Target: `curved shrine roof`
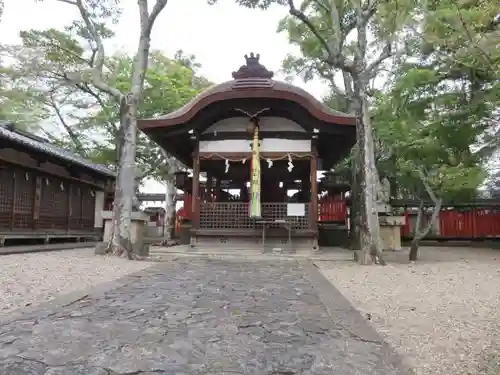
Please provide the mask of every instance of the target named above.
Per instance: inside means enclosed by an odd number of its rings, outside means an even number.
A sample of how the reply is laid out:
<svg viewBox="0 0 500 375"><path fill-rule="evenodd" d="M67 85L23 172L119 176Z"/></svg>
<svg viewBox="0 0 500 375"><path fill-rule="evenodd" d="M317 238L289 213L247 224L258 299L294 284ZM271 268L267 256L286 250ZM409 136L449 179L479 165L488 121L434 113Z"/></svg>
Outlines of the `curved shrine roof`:
<svg viewBox="0 0 500 375"><path fill-rule="evenodd" d="M295 103L307 110L313 117L325 123L341 125L355 125L356 121L355 116L332 110L301 88L281 81L272 80L274 73L266 69L259 61L260 56L252 54L245 56L246 62L240 69L232 74L233 80L212 86L198 95L184 106L177 110L162 116L150 119L142 119L138 121L139 128L144 130L148 128L158 128L185 124L195 117L198 112L214 103L234 99L274 99L287 101Z"/></svg>

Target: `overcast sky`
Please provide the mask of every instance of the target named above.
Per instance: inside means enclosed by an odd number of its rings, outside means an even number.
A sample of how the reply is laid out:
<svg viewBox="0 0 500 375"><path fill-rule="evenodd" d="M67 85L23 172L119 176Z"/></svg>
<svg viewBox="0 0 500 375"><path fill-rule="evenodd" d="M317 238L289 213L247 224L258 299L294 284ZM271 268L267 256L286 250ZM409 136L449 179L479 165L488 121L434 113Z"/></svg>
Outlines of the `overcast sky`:
<svg viewBox="0 0 500 375"><path fill-rule="evenodd" d="M277 22L288 12L286 8L277 6L266 11L250 10L235 6L233 0L219 0L220 4L208 7L205 0L169 0L168 4L156 22L152 35L152 48L163 51L166 55L173 56L177 50L181 49L187 54L194 54L202 65L201 73L213 82L222 82L231 78L231 73L244 63L244 55L252 52L261 53L261 61L268 69L276 71L280 69L281 62L286 54L295 50L287 42L285 35L276 33ZM0 26L0 43L15 43L19 41L19 31L30 29L61 28L79 17L73 6L51 0L46 0L42 3L31 0L6 0L5 9ZM126 4L120 22L116 28L116 37L108 46L108 54L118 51L134 52L137 44L138 36L138 16L136 0L122 0L122 4ZM295 83L319 98L327 92L325 86L319 82L304 84L298 79ZM146 184L145 189L149 192L164 192L162 186L154 182Z"/></svg>
<svg viewBox="0 0 500 375"><path fill-rule="evenodd" d="M221 82L231 78L231 72L244 63L244 55L250 52L261 53L261 62L269 69L277 71L285 54L295 51L287 42L285 35L276 33L277 22L288 13L285 7L276 6L266 11L250 10L235 6L233 0L219 0L220 4L213 6L207 5L205 0L170 0L155 24L152 36L152 48L161 50L172 57L177 50L182 49L187 54L194 54L203 67L201 73L214 82ZM0 27L0 43L13 43L19 41L19 31L28 29L61 28L79 17L73 6L51 0L40 2L33 0L6 0L6 7ZM122 0L126 5L120 22L116 29L116 36L108 48L107 54L119 50L133 53L137 44L138 34L138 16L136 0ZM314 95L319 97L327 92L321 83L315 82L304 85L298 79L297 84L308 89Z"/></svg>

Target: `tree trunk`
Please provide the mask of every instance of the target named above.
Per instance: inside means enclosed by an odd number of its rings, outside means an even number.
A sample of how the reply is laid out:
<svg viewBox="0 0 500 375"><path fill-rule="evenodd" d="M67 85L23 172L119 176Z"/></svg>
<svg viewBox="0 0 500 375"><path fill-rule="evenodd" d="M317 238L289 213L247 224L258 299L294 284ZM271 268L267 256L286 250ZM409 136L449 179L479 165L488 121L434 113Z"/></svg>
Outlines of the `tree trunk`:
<svg viewBox="0 0 500 375"><path fill-rule="evenodd" d="M122 137L120 147L120 154L116 184L113 211L113 234L111 242L109 245L109 252L119 256L126 254L129 259L134 259L133 245L130 238L130 233L131 219L133 207L133 200L135 185L135 162L137 130L137 98L130 94L122 97L120 108L120 127Z"/></svg>
<svg viewBox="0 0 500 375"><path fill-rule="evenodd" d="M358 152L358 145L355 145L353 149L352 166L352 178L351 189L350 202L349 231L350 231L349 235L350 246L351 250L360 250L360 236L359 232L360 210L359 211L360 203L360 190L359 186L360 176L359 177L360 169Z"/></svg>
<svg viewBox="0 0 500 375"><path fill-rule="evenodd" d="M165 208L164 231L164 238L167 242L172 240L173 236L172 225L172 216L176 217L175 216L175 197L177 189L176 190L175 184L173 180L173 176L168 178L165 182L166 188L165 193L166 191L165 198ZM175 227L175 220L174 225Z"/></svg>
<svg viewBox="0 0 500 375"><path fill-rule="evenodd" d="M357 155L360 168L358 183L360 200L359 203L359 239L361 251L361 256L357 258L361 264L384 263L382 257L382 243L380 235L380 229L377 206L377 189L379 185L374 154L374 141L369 108L366 93L366 89L367 85L360 76L354 79L354 105L356 108L357 123L356 127L358 144L359 147Z"/></svg>
<svg viewBox="0 0 500 375"><path fill-rule="evenodd" d="M421 223L424 213L424 201L425 200L421 199L417 216L413 238L411 244L409 256L409 261L416 261L418 257L418 252L420 241L426 236L427 236L431 229L433 224L435 223L439 215L442 203L442 200L440 199L434 202L435 203L434 210L432 214L431 218L426 227L421 232Z"/></svg>
<svg viewBox="0 0 500 375"><path fill-rule="evenodd" d="M418 249L421 238L420 235L420 231L423 214L424 206L424 200L422 199L421 198L417 214L414 231L413 232L413 236L410 249L409 257L409 261L416 261L417 259L418 253Z"/></svg>

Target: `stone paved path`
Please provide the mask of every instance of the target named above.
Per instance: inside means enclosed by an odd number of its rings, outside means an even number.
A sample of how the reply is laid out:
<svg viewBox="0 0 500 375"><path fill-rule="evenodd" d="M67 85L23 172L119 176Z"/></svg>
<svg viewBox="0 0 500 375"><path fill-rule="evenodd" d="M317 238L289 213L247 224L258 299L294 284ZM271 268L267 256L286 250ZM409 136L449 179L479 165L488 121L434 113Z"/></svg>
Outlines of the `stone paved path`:
<svg viewBox="0 0 500 375"><path fill-rule="evenodd" d="M190 374L282 374L391 375L406 373L399 369L398 358L390 353L377 334L334 288L311 265L294 261L238 261L185 258L166 264L162 264L123 279L123 283L112 289L97 291L71 303L37 309L0 326L0 375L43 375Z"/></svg>

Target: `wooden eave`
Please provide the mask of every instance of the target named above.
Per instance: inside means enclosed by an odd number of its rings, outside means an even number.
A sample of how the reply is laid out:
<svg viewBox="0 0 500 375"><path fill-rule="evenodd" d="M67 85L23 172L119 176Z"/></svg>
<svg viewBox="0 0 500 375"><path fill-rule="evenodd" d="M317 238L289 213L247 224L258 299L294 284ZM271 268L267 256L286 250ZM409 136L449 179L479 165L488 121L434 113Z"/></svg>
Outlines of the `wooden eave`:
<svg viewBox="0 0 500 375"><path fill-rule="evenodd" d="M332 110L305 91L298 87L284 82L276 81L269 79L253 79L251 80L236 80L228 81L210 88L200 94L188 103L179 109L166 115L150 119L142 119L138 120L138 127L142 130L148 133L148 129L157 128L163 128L188 124L200 111L215 103L231 100L252 99L277 99L281 101L286 101L294 103L307 110L311 116L324 123L334 126L356 126L356 117ZM244 85L242 81L250 81Z"/></svg>
<svg viewBox="0 0 500 375"><path fill-rule="evenodd" d="M212 124L220 120L235 117L243 117L242 111L246 112L247 118L259 112L258 117L283 117L296 121L306 131L294 134L272 134L262 129L261 136L272 138L303 139L309 137L315 140L317 152L326 165L333 164L346 154L355 143L356 121L355 116L332 110L301 88L284 82L272 80L273 73L259 63L260 55L252 53L244 56L247 62L231 75L235 79L210 87L181 108L166 115L155 118L138 120L138 127L169 153L188 166L192 165L192 155L200 139L214 139L218 135L201 134ZM221 134L228 137L236 137L245 139L248 135L240 134Z"/></svg>

